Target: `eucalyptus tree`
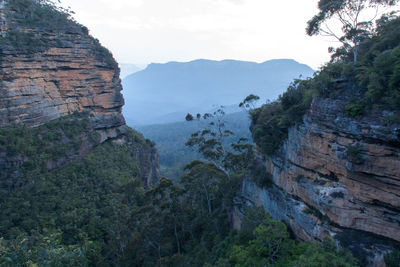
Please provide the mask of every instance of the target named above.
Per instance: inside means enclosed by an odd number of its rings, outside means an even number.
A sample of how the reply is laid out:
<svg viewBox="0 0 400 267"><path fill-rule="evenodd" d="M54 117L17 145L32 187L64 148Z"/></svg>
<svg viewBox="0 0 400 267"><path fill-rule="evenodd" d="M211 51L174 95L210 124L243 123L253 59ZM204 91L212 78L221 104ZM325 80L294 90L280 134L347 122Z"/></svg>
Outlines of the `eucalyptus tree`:
<svg viewBox="0 0 400 267"><path fill-rule="evenodd" d="M308 21L306 31L309 36L320 35L332 37L344 45L341 49L347 52L353 51L353 60L354 66L357 62L358 50L361 41L370 36L374 29L376 20L386 11L391 7L394 7L398 2L398 0L319 0L318 5L319 13L315 15L312 19ZM341 30L337 31L332 26L328 25L328 21L337 21L341 26ZM335 48L330 48L330 52L334 52Z"/></svg>
<svg viewBox="0 0 400 267"><path fill-rule="evenodd" d="M204 129L198 131L192 134L190 138L185 145L194 148L202 155L204 159L213 164L220 170L224 172L230 181L232 173L246 169L253 158L253 147L246 138L240 138L234 143L229 141L234 137L234 133L228 129L224 117L226 115L222 106L212 113L206 113L202 116L198 113L196 117L198 121L202 119L206 122ZM195 119L190 113L186 117L187 122Z"/></svg>

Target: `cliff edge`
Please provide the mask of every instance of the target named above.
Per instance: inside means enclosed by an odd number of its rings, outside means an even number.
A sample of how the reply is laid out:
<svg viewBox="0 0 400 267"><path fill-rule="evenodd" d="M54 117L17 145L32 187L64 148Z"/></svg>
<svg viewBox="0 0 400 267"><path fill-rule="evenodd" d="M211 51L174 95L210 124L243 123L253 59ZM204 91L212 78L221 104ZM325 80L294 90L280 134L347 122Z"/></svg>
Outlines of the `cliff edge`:
<svg viewBox="0 0 400 267"><path fill-rule="evenodd" d="M88 34L88 30L83 26L65 17L54 16L54 12L43 10L50 18L34 19L30 24L27 9L40 9L35 1L1 1L0 7L2 31L0 51L0 97L0 128L15 124L23 124L31 126L37 126L51 120L78 112L84 112L89 113L95 128L102 129L116 128L125 124L121 111L124 101L120 92L122 88L119 77L119 67L108 50L101 46L99 42ZM51 20L44 23L45 19Z"/></svg>
<svg viewBox="0 0 400 267"><path fill-rule="evenodd" d="M384 253L392 247L398 246L400 238L400 127L383 125L384 115L365 117L361 121L346 117L344 113L345 101L319 98L314 100L309 111L304 117L303 123L289 129L288 138L277 153L264 159L267 172L271 174L274 185L269 188L262 188L249 179L245 179L242 185L240 196L244 203L261 205L276 219L285 221L291 228L296 236L302 240L321 241L328 236L336 238L343 245L350 248L364 256L370 254L371 261L382 262ZM240 222L236 221L236 227L240 227Z"/></svg>
<svg viewBox="0 0 400 267"><path fill-rule="evenodd" d="M109 140L118 145L125 145L134 151L142 172L142 179L146 187L151 187L158 179L158 154L153 145L139 145L129 138L131 130L125 125L125 120L121 112L124 103L118 65L109 51L101 45L99 41L90 35L87 28L70 18L70 11L61 8L49 1L23 0L0 0L0 130L3 137L12 138L10 129L17 129L13 132L25 137L19 141L27 147L35 148L38 155L44 152L52 155L42 162L48 171L60 167L76 159L82 158L99 145ZM21 146L12 146L13 138L9 144L6 143L0 147L0 168L7 170L0 177L19 180L26 175L26 165L32 165L32 156ZM49 137L47 132L53 132L55 137ZM27 126L33 130L23 130ZM52 151L55 147L59 147L58 151ZM40 143L41 147L35 146Z"/></svg>
<svg viewBox="0 0 400 267"><path fill-rule="evenodd" d="M244 206L253 204L262 205L274 219L283 220L300 240L321 241L327 237L333 237L341 245L348 248L362 260L362 265L384 266L383 258L385 254L400 247L400 88L399 84L400 76L397 69L400 65L399 51L399 41L400 18L394 17L388 19L378 27L375 34L360 44L360 56L357 65L353 64L351 53L341 55L322 68L320 72L311 79L300 81L295 81L279 99L251 112L252 122L252 133L259 152L258 162L264 164L270 181L259 181L253 177L248 177L243 181L238 201L234 223L236 228L240 228L240 217Z"/></svg>

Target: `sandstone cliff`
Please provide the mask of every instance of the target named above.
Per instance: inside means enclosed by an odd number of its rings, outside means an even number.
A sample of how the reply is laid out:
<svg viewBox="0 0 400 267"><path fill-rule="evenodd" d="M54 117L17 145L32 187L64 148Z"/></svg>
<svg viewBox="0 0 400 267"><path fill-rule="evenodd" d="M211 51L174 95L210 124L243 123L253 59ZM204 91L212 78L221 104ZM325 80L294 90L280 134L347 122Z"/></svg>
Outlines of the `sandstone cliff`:
<svg viewBox="0 0 400 267"><path fill-rule="evenodd" d="M31 0L27 1L0 0L0 129L5 127L23 125L31 127L36 127L76 113L83 114L88 120L88 124L83 127L85 132L80 132L78 136L67 137L64 131L55 131L64 145L79 142L80 146L69 150L63 155L57 155L46 163L49 170L61 166L70 161L84 156L98 145L110 139L115 139L125 143L131 141L124 136L127 131L124 118L121 113L124 102L121 92L122 88L119 76L119 68L110 52L88 33L87 28L70 19L67 13ZM154 148L135 151L139 162L144 162L141 166L145 185L149 187L158 180L158 155ZM10 156L4 146L0 151L0 167L10 169L21 166L30 159L19 155ZM144 165L149 160L153 163Z"/></svg>
<svg viewBox="0 0 400 267"><path fill-rule="evenodd" d="M6 33L22 34L16 42L3 44L0 48L0 127L16 124L22 124L36 126L57 118L77 112L88 112L93 120L98 122L96 128L108 129L120 126L125 124L121 111L124 101L120 92L122 88L120 83L118 67L111 55L104 56L105 49L80 26L76 25L65 30L59 29L48 29L44 27L32 27L14 22L14 16L3 16L6 24ZM8 9L8 5L2 4L1 8L4 13L17 12ZM16 45L23 46L25 41L30 49L22 49ZM30 50L36 45L37 50Z"/></svg>
<svg viewBox="0 0 400 267"><path fill-rule="evenodd" d="M240 193L241 203L262 205L276 219L285 221L291 228L296 236L303 240L321 240L326 236L332 236L356 253L367 255L374 264L382 264L383 253L392 246L398 246L400 241L400 125L385 126L384 119L391 113L372 114L359 120L349 118L344 115L344 107L347 102L343 100L321 99L314 100L308 113L304 116L303 123L289 129L288 138L276 155L264 159L267 171L272 174L274 185L270 188L261 188L249 179L244 180ZM240 206L236 210L235 228L240 228Z"/></svg>

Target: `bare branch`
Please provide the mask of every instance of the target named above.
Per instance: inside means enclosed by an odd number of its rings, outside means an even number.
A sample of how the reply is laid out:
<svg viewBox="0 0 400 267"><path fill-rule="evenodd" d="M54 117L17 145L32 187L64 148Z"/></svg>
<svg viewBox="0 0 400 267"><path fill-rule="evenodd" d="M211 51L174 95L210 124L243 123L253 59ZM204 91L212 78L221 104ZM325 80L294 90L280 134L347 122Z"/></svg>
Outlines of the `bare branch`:
<svg viewBox="0 0 400 267"><path fill-rule="evenodd" d="M324 26L328 29L326 30L322 28L320 30L324 35L325 33L325 36L333 37L339 41L339 42L344 43L338 35L333 31L332 31L327 23L324 24Z"/></svg>

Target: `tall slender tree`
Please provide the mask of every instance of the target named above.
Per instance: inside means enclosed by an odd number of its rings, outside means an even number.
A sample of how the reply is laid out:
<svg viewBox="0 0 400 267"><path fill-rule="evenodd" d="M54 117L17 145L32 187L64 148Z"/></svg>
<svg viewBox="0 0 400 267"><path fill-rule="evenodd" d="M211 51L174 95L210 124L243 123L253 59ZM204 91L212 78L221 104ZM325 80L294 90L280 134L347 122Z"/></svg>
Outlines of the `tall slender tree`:
<svg viewBox="0 0 400 267"><path fill-rule="evenodd" d="M353 51L353 60L354 66L357 62L358 50L360 42L366 37L368 37L374 28L375 21L389 8L395 6L398 2L398 0L319 0L318 5L319 13L309 20L306 30L307 34L311 36L316 35L320 35L332 37L343 44L343 49L346 51ZM332 20L336 21L341 24L341 32L336 30L327 24ZM334 52L334 49L330 47L330 51Z"/></svg>

